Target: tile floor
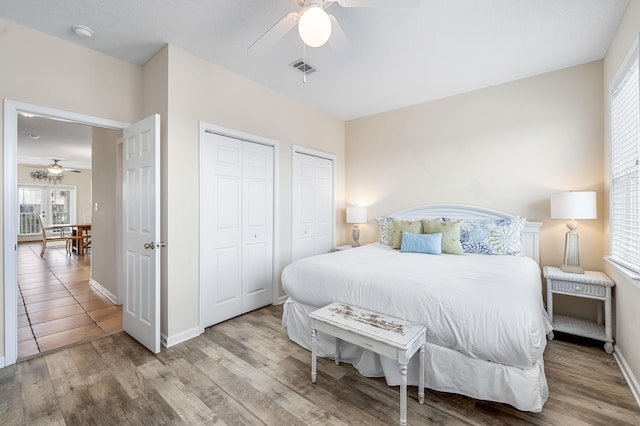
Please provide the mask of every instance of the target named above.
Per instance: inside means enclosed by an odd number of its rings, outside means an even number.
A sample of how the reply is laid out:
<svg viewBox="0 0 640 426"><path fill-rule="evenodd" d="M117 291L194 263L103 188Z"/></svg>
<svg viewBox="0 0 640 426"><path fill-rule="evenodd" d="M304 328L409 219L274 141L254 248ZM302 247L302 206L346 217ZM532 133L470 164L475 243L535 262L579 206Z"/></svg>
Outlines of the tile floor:
<svg viewBox="0 0 640 426"><path fill-rule="evenodd" d="M20 243L18 251L18 358L20 360L42 353L116 332L122 330L122 306L117 306L95 289L89 284L91 256L67 255L63 244L57 247L48 246L44 257L40 258L41 243Z"/></svg>

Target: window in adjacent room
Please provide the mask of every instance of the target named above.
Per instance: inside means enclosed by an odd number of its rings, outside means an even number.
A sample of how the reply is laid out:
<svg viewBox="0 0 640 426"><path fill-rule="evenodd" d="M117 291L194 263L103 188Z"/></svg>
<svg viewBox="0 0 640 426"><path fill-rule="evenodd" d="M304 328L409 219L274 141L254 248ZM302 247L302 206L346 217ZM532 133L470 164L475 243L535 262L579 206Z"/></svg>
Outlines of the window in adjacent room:
<svg viewBox="0 0 640 426"><path fill-rule="evenodd" d="M18 189L19 201L19 235L31 235L40 233L40 227L37 218L39 214L42 218L45 226L68 224L75 223L76 219L75 209L76 201L76 188L70 186L66 187L57 185L53 186L23 185L19 185Z"/></svg>
<svg viewBox="0 0 640 426"><path fill-rule="evenodd" d="M638 43L622 66L612 83L610 90L611 149L611 172L610 195L611 225L611 248L610 259L615 262L638 273L640 273L640 164L639 140L640 88Z"/></svg>

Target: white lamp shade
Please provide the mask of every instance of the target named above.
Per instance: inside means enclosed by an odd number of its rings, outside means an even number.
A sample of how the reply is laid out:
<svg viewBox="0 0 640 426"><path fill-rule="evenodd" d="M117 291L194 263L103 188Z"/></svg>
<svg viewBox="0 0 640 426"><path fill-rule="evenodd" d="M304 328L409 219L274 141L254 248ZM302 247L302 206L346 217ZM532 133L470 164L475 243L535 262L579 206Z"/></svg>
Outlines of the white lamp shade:
<svg viewBox="0 0 640 426"><path fill-rule="evenodd" d="M551 218L556 219L597 219L597 213L596 192L564 192L551 195Z"/></svg>
<svg viewBox="0 0 640 426"><path fill-rule="evenodd" d="M302 14L299 19L298 26L298 31L302 40L307 46L314 47L319 47L327 42L331 34L331 21L327 13L323 10L321 6L314 5L307 8Z"/></svg>
<svg viewBox="0 0 640 426"><path fill-rule="evenodd" d="M346 209L346 223L367 223L367 208L364 206L347 206Z"/></svg>

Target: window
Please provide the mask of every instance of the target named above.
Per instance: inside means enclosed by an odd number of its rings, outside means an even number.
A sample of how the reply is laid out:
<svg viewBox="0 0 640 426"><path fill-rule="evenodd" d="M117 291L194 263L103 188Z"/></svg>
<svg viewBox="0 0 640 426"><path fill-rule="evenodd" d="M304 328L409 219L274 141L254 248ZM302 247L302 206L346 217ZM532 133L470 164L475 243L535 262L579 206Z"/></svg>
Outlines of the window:
<svg viewBox="0 0 640 426"><path fill-rule="evenodd" d="M639 116L640 112L639 73L638 49L637 44L632 53L624 63L611 85L610 98L611 136L611 177L610 196L611 224L611 260L636 272L640 272L640 223L639 219L640 207L639 199L640 193Z"/></svg>
<svg viewBox="0 0 640 426"><path fill-rule="evenodd" d="M19 185L18 189L19 203L19 235L40 234L40 228L37 216L41 215L45 226L75 223L76 219L75 211L76 197L76 189L73 187L26 185Z"/></svg>

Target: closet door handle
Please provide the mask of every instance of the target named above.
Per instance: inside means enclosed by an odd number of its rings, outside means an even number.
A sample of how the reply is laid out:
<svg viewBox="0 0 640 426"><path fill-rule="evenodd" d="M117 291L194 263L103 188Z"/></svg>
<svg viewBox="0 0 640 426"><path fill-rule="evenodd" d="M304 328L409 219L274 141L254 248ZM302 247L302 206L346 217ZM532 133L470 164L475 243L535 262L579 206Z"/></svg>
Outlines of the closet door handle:
<svg viewBox="0 0 640 426"><path fill-rule="evenodd" d="M153 250L155 247L155 242L151 241L152 242L146 243L144 244L144 248Z"/></svg>

